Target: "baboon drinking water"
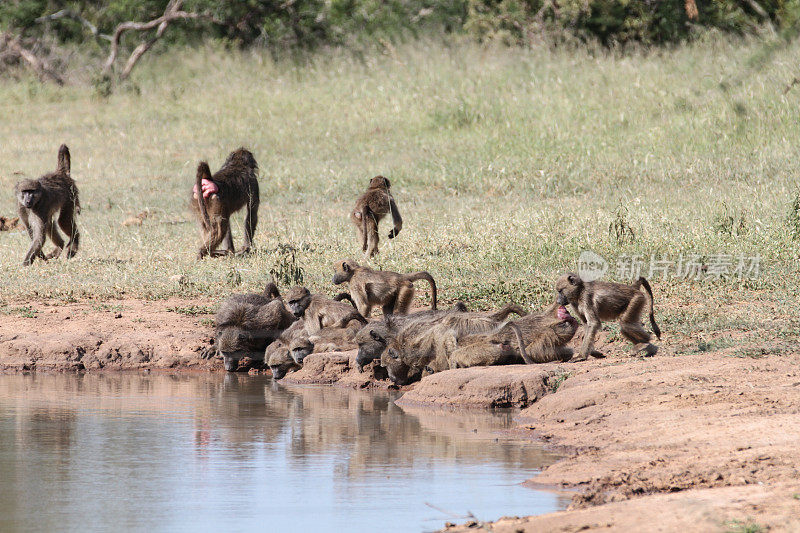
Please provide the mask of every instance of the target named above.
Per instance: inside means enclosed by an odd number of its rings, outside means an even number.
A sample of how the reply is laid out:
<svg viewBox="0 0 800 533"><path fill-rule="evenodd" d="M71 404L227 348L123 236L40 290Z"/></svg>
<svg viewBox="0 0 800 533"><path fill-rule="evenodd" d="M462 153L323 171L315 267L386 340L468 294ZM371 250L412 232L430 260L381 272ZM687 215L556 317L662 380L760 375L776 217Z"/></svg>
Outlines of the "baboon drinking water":
<svg viewBox="0 0 800 533"><path fill-rule="evenodd" d="M58 230L59 226L69 239L66 245L68 259L73 257L78 250L80 237L75 220L76 215L80 213L78 190L70 174L71 166L70 152L67 146L62 144L59 149L56 171L45 175L36 180L23 180L16 185L15 190L18 206L19 216L32 241L31 245L23 261L23 265L31 265L35 257L45 260L58 258L65 246L64 242ZM42 249L48 236L55 246L51 253L44 255Z"/></svg>
<svg viewBox="0 0 800 533"><path fill-rule="evenodd" d="M328 298L321 294L313 294L304 286L295 286L287 292L286 299L288 308L296 317L304 319L305 329L309 335L315 334L320 330L328 327L343 328L352 320L358 320L364 324L368 321L349 304Z"/></svg>
<svg viewBox="0 0 800 533"><path fill-rule="evenodd" d="M208 164L204 161L198 165L195 184L190 204L200 223L203 243L198 252L198 259L208 255L215 256L235 253L230 225L230 216L241 208L246 207L243 248L240 253L246 253L250 250L257 224L260 199L257 175L258 166L251 152L242 147L230 154L219 171L212 176ZM218 250L221 243L223 248Z"/></svg>
<svg viewBox="0 0 800 533"><path fill-rule="evenodd" d="M362 248L365 253L365 259L369 259L377 253L379 240L378 227L379 223L387 214L391 214L394 226L387 236L391 239L396 237L402 229L403 221L390 190L391 186L390 181L382 176L377 176L371 179L366 192L358 198L350 217L358 232Z"/></svg>

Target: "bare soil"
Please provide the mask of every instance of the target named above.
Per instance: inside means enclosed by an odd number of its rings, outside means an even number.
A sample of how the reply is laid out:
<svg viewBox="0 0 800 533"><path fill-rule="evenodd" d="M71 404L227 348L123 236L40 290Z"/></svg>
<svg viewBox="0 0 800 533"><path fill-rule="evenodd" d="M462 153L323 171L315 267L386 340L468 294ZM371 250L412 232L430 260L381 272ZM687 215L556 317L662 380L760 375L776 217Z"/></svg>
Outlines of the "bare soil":
<svg viewBox="0 0 800 533"><path fill-rule="evenodd" d="M604 347L608 358L576 363L460 369L436 374L411 387L397 403L405 408L443 407L457 409L509 406L522 408L518 418L523 433L543 440L565 455L528 484L575 490L569 510L536 517L504 518L492 523L475 522L447 527L449 532L482 528L495 531L800 531L800 345L794 337L770 335L768 323L763 330L716 332L703 338L732 339L745 334L750 344L739 342L698 343L697 337L676 334L665 339L658 354L650 358L630 357L623 343L614 342ZM208 301L171 299L154 301L140 300L14 303L6 304L0 332L0 371L177 369L222 370L220 361L201 359L213 340ZM390 386L370 369L359 374L352 363L356 352L309 355L303 369L284 378L298 383L327 383L353 387Z"/></svg>

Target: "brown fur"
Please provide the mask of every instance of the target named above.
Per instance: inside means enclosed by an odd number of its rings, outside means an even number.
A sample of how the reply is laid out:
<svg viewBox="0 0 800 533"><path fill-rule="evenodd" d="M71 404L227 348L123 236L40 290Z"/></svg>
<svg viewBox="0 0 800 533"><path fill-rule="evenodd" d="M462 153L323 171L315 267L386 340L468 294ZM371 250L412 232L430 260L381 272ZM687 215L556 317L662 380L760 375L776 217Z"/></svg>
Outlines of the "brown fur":
<svg viewBox="0 0 800 533"><path fill-rule="evenodd" d="M254 361L263 361L266 346L281 335L297 319L287 310L281 298L267 300L261 295L253 294L230 298L221 305L215 316L216 328L216 342L217 350L223 358L226 371L236 371L240 359L247 357Z"/></svg>
<svg viewBox="0 0 800 533"><path fill-rule="evenodd" d="M584 282L577 274L567 273L560 277L555 284L557 295L557 304L564 305L569 304L585 326L584 339L578 355L578 360L585 360L590 355L599 353L593 351L594 339L601 326L601 322L619 320L621 334L634 344L634 353L644 350L649 355L654 355L658 348L650 343L651 334L644 329L641 323L641 316L646 304L649 304L649 317L652 328L659 340L661 332L654 318L652 289L646 279L641 277L632 285L602 281ZM641 286L645 288L646 294L640 291Z"/></svg>
<svg viewBox="0 0 800 533"><path fill-rule="evenodd" d="M68 259L72 257L78 252L80 238L75 219L80 212L78 189L70 174L71 160L67 145L61 145L58 154L58 161L56 171L45 175L36 180L24 180L16 184L15 190L20 220L31 238L32 243L23 261L23 265L31 265L35 257L46 260L58 258L65 246L64 242L58 230L59 226L69 239L66 245ZM55 246L53 251L45 256L41 250L48 236Z"/></svg>
<svg viewBox="0 0 800 533"><path fill-rule="evenodd" d="M212 176L207 162L201 162L198 166L196 177L197 194L192 196L190 204L200 223L203 243L198 252L198 259L208 255L215 256L235 253L230 225L230 216L245 206L246 210L243 247L241 253L249 252L258 221L258 209L260 201L257 173L258 166L252 154L242 147L230 154L219 171ZM213 181L219 189L218 193L207 198L203 198L201 182L204 179ZM217 250L221 243L224 249Z"/></svg>
<svg viewBox="0 0 800 533"><path fill-rule="evenodd" d="M293 342L300 338L307 338L302 318L293 323L290 327L283 331L277 339L266 347L264 357L272 373L273 378L277 380L282 379L286 373L302 368L302 364L296 362L292 356L290 348Z"/></svg>
<svg viewBox="0 0 800 533"><path fill-rule="evenodd" d="M460 338L494 331L509 314L519 308L513 305L507 305L501 311L493 313L448 313L430 320L406 325L396 326L394 317L387 320L387 339L386 348L381 355L381 364L386 368L390 378L396 383L402 385L420 379L425 372L432 373L450 369L450 356L458 347Z"/></svg>
<svg viewBox="0 0 800 533"><path fill-rule="evenodd" d="M422 279L428 281L431 287L431 309L436 311L437 303L437 291L436 284L432 276L424 271L408 274L403 274L387 271L377 271L367 267L361 266L351 260L336 262L333 283L338 285L349 281L350 294L358 310L365 319L369 317L374 306L381 306L383 311L384 315L398 314L403 315L408 313L415 293L413 282Z"/></svg>
<svg viewBox="0 0 800 533"><path fill-rule="evenodd" d="M351 220L358 232L363 252L365 252L365 261L377 254L379 240L378 227L379 223L387 214L391 214L394 226L387 236L391 239L396 237L402 229L403 220L391 193L391 185L389 180L382 176L377 176L371 179L366 192L357 199L355 206L350 215Z"/></svg>
<svg viewBox="0 0 800 533"><path fill-rule="evenodd" d="M295 286L287 292L286 299L289 310L297 317L303 317L306 331L310 335L316 334L319 330L329 327L346 327L350 321L357 320L366 325L367 321L351 306L343 302L330 299L320 294L311 294L307 288L302 286Z"/></svg>

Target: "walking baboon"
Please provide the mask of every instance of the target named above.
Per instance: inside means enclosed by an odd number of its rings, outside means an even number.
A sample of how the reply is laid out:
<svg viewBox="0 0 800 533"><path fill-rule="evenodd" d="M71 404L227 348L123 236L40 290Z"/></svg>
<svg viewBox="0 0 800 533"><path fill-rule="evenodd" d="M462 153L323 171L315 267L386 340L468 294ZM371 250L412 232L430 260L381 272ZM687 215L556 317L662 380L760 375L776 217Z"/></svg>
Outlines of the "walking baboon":
<svg viewBox="0 0 800 533"><path fill-rule="evenodd" d="M384 315L397 314L403 315L407 314L415 293L413 282L419 280L425 280L429 282L431 287L431 310L437 310L437 288L433 277L427 272L423 271L410 274L403 274L387 271L377 271L365 266L361 266L351 260L336 262L333 283L337 285L348 282L351 296L358 310L365 319L369 317L374 306L381 306L383 311Z"/></svg>
<svg viewBox="0 0 800 533"><path fill-rule="evenodd" d="M568 273L561 276L555 284L558 305L569 305L585 325L584 339L576 360L585 360L593 351L594 339L601 326L601 322L619 320L621 334L634 344L634 354L644 350L648 356L654 355L658 348L649 342L652 335L644 329L641 323L641 317L645 304L649 304L649 319L654 333L659 340L661 332L654 318L654 304L652 290L647 280L641 277L632 285L602 281L584 282L576 273ZM646 295L640 291L641 286L645 289Z"/></svg>
<svg viewBox="0 0 800 533"><path fill-rule="evenodd" d="M344 328L352 320L358 320L364 324L368 321L350 305L343 302L330 299L321 294L311 294L307 288L302 286L295 286L287 292L286 298L288 308L296 317L304 319L305 329L309 335L313 335L323 328L330 327Z"/></svg>
<svg viewBox="0 0 800 533"><path fill-rule="evenodd" d="M198 165L195 184L190 204L200 222L203 242L197 257L201 259L207 255L216 256L235 253L230 224L231 215L246 206L243 248L240 253L249 253L257 224L260 199L257 175L258 166L251 152L242 147L230 154L219 171L212 176L208 164L204 161ZM222 244L222 250L217 249Z"/></svg>
<svg viewBox="0 0 800 533"><path fill-rule="evenodd" d="M365 252L365 261L377 254L379 241L378 228L379 222L384 218L386 214L391 213L394 226L387 236L391 239L396 237L402 229L403 221L390 190L391 186L390 181L382 176L377 176L371 179L366 192L358 198L350 217L358 232L363 252Z"/></svg>
<svg viewBox="0 0 800 533"><path fill-rule="evenodd" d="M236 371L240 359L247 357L254 361L263 362L265 347L279 337L284 330L291 326L296 319L286 308L281 299L274 299L264 304L231 297L221 305L215 316L216 328L216 342L217 352L223 357L225 369L229 371Z"/></svg>
<svg viewBox="0 0 800 533"><path fill-rule="evenodd" d="M19 217L32 241L31 245L23 261L23 265L31 265L35 257L45 260L58 258L65 246L57 227L58 225L69 239L66 245L68 259L73 257L78 250L80 238L75 219L80 212L78 189L70 174L71 166L70 151L64 143L59 148L56 172L46 174L36 180L27 179L16 184L15 193L18 204ZM55 246L51 253L44 255L42 249L48 236Z"/></svg>

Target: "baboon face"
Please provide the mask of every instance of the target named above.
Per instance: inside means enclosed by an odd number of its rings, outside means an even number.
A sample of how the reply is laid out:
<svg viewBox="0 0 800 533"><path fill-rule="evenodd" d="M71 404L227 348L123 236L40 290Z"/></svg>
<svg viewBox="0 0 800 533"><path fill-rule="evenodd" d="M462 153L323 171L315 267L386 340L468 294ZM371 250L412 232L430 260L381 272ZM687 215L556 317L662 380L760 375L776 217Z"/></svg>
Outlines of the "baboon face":
<svg viewBox="0 0 800 533"><path fill-rule="evenodd" d="M335 273L333 277L333 284L338 285L344 283L348 281L352 278L353 272L353 268L355 264L351 261L341 261L335 265Z"/></svg>
<svg viewBox="0 0 800 533"><path fill-rule="evenodd" d="M243 329L234 327L228 327L218 332L216 342L219 352L223 358L225 370L230 372L237 371L240 359L249 358L255 362L264 361L264 354L263 350L266 339L259 339Z"/></svg>
<svg viewBox="0 0 800 533"><path fill-rule="evenodd" d="M297 365L289 354L289 350L287 346L281 342L275 342L267 348L268 355L268 365L272 373L273 379L278 380L282 379L289 371L297 369Z"/></svg>
<svg viewBox="0 0 800 533"><path fill-rule="evenodd" d="M385 336L387 333L387 328L382 324L370 324L359 330L355 336L355 340L358 345L358 353L356 357L356 363L361 371L365 365L376 359L380 359L382 354L386 348L387 344Z"/></svg>
<svg viewBox="0 0 800 533"><path fill-rule="evenodd" d="M388 376L396 385L404 385L410 381L409 376L409 366L402 361L394 348L387 348L381 356L381 364L387 371Z"/></svg>
<svg viewBox="0 0 800 533"><path fill-rule="evenodd" d="M286 295L287 302L287 306L294 316L299 318L302 317L305 311L308 307L311 301L311 294L307 288L300 286L293 287Z"/></svg>
<svg viewBox="0 0 800 533"><path fill-rule="evenodd" d="M370 180L369 187L371 189L377 189L381 188L386 189L390 189L391 185L389 180L381 175L374 177Z"/></svg>
<svg viewBox="0 0 800 533"><path fill-rule="evenodd" d="M308 338L300 338L293 341L290 346L291 356L295 363L302 365L305 357L313 353L314 345Z"/></svg>
<svg viewBox="0 0 800 533"><path fill-rule="evenodd" d="M583 282L577 274L573 273L568 273L561 276L557 281L555 285L555 289L558 295L557 298L557 303L562 306L569 304L577 305L583 286Z"/></svg>
<svg viewBox="0 0 800 533"><path fill-rule="evenodd" d="M38 202L42 194L41 186L36 180L26 180L17 185L17 198L20 204L29 209L34 207Z"/></svg>

